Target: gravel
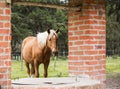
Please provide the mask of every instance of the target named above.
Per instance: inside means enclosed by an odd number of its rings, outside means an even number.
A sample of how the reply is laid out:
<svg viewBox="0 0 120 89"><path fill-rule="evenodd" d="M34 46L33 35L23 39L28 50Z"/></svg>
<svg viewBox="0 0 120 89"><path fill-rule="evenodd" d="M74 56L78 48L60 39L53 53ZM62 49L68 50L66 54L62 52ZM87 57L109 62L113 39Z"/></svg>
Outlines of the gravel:
<svg viewBox="0 0 120 89"><path fill-rule="evenodd" d="M120 89L120 78L108 78L106 84L106 86L107 84L106 89Z"/></svg>

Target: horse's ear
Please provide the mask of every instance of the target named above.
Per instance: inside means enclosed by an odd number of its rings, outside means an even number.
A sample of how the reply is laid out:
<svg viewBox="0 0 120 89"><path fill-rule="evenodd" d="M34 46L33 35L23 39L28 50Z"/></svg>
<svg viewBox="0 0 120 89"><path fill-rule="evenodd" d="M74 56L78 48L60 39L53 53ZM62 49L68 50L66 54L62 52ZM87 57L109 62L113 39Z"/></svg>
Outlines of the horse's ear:
<svg viewBox="0 0 120 89"><path fill-rule="evenodd" d="M56 32L57 34L59 31L59 29L57 29Z"/></svg>
<svg viewBox="0 0 120 89"><path fill-rule="evenodd" d="M47 30L48 34L50 34L50 29Z"/></svg>

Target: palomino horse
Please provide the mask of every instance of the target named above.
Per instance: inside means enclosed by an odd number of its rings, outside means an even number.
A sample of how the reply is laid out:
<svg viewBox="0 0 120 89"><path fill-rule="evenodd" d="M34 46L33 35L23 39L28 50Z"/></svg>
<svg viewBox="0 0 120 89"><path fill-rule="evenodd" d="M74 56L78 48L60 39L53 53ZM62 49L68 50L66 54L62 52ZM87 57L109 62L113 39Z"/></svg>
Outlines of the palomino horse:
<svg viewBox="0 0 120 89"><path fill-rule="evenodd" d="M51 53L54 52L52 53L57 53L58 51L57 45L58 35L57 33L60 31L58 30L55 31L51 29L50 31L50 29L42 33L38 33L37 36L38 37L34 37L32 36L28 37L23 40L22 45L21 52L22 50L22 56L25 62L25 64L27 68L27 72L30 78L33 75L35 75L35 77L39 77L39 66L42 62L44 65L44 77L47 77L48 76L48 72L47 72L50 60ZM31 63L31 68L30 66Z"/></svg>

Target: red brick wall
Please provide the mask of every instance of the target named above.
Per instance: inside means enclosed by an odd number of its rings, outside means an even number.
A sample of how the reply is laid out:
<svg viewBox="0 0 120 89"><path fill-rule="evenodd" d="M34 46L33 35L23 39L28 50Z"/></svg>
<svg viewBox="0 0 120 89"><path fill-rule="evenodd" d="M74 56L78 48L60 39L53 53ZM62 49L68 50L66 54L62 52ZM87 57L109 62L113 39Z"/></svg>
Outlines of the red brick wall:
<svg viewBox="0 0 120 89"><path fill-rule="evenodd" d="M11 83L10 75L11 71L11 34L10 36L11 32L11 22L10 24L11 16L11 11L10 7L11 8L10 6L6 6L6 5L5 1L7 0L0 0L0 85L2 89L10 89Z"/></svg>
<svg viewBox="0 0 120 89"><path fill-rule="evenodd" d="M77 74L75 75L82 74L88 74L91 78L100 80L102 84L106 79L105 71L106 65L105 66L106 60L106 37L106 33L105 29L106 29L105 9L105 0L81 0L83 5L82 7L82 11L81 12L77 12L71 9L69 10L68 15L68 26L69 32L68 30L69 39L68 45L69 43L69 74ZM11 85L10 75L11 69L11 35L10 37L11 31L11 22L10 24L11 16L11 10L9 6L6 6L5 0L0 0L0 84L2 88L3 89L9 89ZM72 5L72 4L76 5L80 3L79 2L75 2L75 0L70 0L70 4Z"/></svg>
<svg viewBox="0 0 120 89"><path fill-rule="evenodd" d="M105 0L81 0L82 6L82 10L81 12L77 12L72 9L69 10L68 15L68 35L69 43L68 41L69 49L69 69L69 73L70 75L73 74L77 75L82 74L86 74L90 76L91 78L96 79L101 81L101 83L104 83L106 79L106 41L106 26L105 7ZM70 0L70 5L76 5L80 3L81 2L75 2L75 0Z"/></svg>

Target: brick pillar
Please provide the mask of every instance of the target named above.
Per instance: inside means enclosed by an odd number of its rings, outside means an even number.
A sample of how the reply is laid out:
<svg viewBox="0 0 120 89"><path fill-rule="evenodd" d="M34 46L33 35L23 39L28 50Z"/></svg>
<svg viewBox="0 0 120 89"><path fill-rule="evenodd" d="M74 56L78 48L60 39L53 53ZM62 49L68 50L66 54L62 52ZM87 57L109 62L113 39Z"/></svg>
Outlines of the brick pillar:
<svg viewBox="0 0 120 89"><path fill-rule="evenodd" d="M69 49L69 60L68 64L69 68L69 73L70 75L73 74L77 75L82 74L86 74L90 76L91 78L96 79L101 81L101 84L103 84L105 83L106 77L106 40L106 25L105 6L105 0L80 0L84 2L74 2L78 0L68 0L70 1L69 4L72 5L77 5L80 3L82 3L82 10L81 12L77 12L71 9L69 10L68 15L68 32L69 38L68 36L69 43L68 41ZM106 87L103 85L103 89Z"/></svg>
<svg viewBox="0 0 120 89"><path fill-rule="evenodd" d="M11 34L10 36L11 32L11 21L10 23L11 17L11 7L6 5L6 0L0 0L0 85L2 89L10 89L11 87L11 80L10 78L11 74L10 76L11 70Z"/></svg>

